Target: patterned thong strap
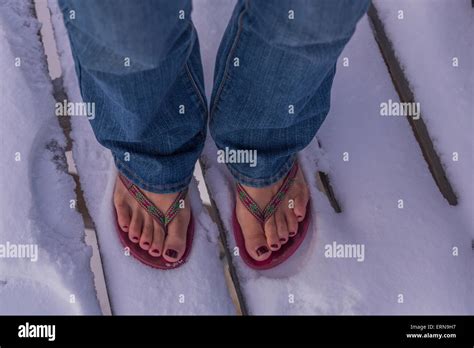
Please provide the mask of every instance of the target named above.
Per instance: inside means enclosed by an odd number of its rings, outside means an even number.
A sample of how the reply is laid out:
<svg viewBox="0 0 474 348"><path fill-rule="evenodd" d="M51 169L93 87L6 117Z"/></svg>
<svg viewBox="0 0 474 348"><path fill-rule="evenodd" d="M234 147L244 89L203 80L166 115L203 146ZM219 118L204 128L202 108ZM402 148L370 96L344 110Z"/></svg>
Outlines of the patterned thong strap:
<svg viewBox="0 0 474 348"><path fill-rule="evenodd" d="M128 179L120 173L119 178L125 186L129 192L136 200L156 221L160 223L164 230L166 231L166 228L176 216L180 208L180 204L181 200L184 200L188 189L186 189L180 192L174 201L165 213L164 213L152 203L140 189Z"/></svg>
<svg viewBox="0 0 474 348"><path fill-rule="evenodd" d="M254 200L247 192L244 188L239 182L237 185L237 190L238 196L241 201L246 208L261 224L264 224L275 212L279 205L283 200L285 196L291 187L295 179L298 169L298 164L295 162L289 173L288 173L278 191L262 211Z"/></svg>

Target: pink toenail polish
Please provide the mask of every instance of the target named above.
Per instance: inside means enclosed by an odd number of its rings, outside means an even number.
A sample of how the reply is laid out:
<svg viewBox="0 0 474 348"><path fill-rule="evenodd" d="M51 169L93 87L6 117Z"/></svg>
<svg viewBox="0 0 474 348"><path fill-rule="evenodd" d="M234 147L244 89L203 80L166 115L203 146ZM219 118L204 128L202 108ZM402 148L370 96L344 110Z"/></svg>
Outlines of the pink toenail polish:
<svg viewBox="0 0 474 348"><path fill-rule="evenodd" d="M178 252L172 249L168 249L166 252L166 255L172 258L176 258L178 254Z"/></svg>
<svg viewBox="0 0 474 348"><path fill-rule="evenodd" d="M277 244L273 244L272 243L271 248L275 249L279 247L278 246Z"/></svg>
<svg viewBox="0 0 474 348"><path fill-rule="evenodd" d="M259 247L256 251L257 255L260 256L268 252L270 250L265 246L261 246L263 247Z"/></svg>

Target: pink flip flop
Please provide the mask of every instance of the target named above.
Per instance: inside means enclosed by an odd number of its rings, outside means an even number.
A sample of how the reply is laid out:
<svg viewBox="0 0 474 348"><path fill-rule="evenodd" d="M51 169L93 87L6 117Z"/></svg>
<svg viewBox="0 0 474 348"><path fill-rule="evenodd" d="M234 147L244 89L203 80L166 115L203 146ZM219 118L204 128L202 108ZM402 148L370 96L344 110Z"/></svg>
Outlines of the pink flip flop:
<svg viewBox="0 0 474 348"><path fill-rule="evenodd" d="M235 209L233 215L233 227L234 235L239 251L240 255L243 260L250 268L258 270L264 270L272 268L284 262L292 255L293 255L302 243L306 236L311 219L310 203L308 201L307 208L307 212L303 221L299 222L297 233L292 237L276 251L271 251L271 256L267 259L263 261L258 261L252 258L248 253L245 246L245 242L241 227L237 219ZM285 178L281 186L278 191L263 210L260 209L255 201L249 195L241 184L237 184L237 193L239 198L248 211L261 223L262 228L267 220L272 216L290 188L298 171L298 165L296 161L292 168Z"/></svg>
<svg viewBox="0 0 474 348"><path fill-rule="evenodd" d="M189 256L191 250L194 233L194 224L192 212L188 226L185 251L181 259L175 262L171 263L165 260L162 256L158 257L151 256L146 250L141 249L138 243L133 243L128 237L128 233L121 228L118 224L118 220L116 218L117 226L117 230L121 243L130 250L131 255L144 264L151 267L164 270L174 269L184 264ZM180 201L186 197L187 189L180 192L174 201L165 213L164 213L153 204L140 189L124 176L118 173L120 179L129 192L137 201L163 228L166 234L168 225L179 212Z"/></svg>

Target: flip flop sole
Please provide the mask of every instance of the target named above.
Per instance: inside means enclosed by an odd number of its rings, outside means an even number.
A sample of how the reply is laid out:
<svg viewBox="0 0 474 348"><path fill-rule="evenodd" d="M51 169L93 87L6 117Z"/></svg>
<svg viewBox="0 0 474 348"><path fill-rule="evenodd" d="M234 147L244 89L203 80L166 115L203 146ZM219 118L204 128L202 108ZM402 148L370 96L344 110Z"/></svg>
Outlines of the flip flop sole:
<svg viewBox="0 0 474 348"><path fill-rule="evenodd" d="M296 235L289 238L288 242L282 246L279 250L271 252L271 256L264 261L255 261L248 253L245 246L245 242L242 230L236 216L235 208L234 210L232 220L234 236L241 257L245 264L251 268L257 270L267 270L275 267L281 264L295 253L304 240L307 234L311 220L311 211L310 202L308 202L306 209L307 212L303 221L298 224L298 231Z"/></svg>
<svg viewBox="0 0 474 348"><path fill-rule="evenodd" d="M183 265L187 260L191 251L194 235L194 221L192 213L191 214L187 232L186 245L186 249L181 259L173 263L166 261L162 256L158 257L153 257L146 251L141 248L138 243L133 243L128 237L128 233L122 230L118 223L116 229L120 239L121 243L124 247L129 248L130 254L136 259L142 263L150 267L157 269L166 270L175 269ZM116 220L117 223L117 217Z"/></svg>

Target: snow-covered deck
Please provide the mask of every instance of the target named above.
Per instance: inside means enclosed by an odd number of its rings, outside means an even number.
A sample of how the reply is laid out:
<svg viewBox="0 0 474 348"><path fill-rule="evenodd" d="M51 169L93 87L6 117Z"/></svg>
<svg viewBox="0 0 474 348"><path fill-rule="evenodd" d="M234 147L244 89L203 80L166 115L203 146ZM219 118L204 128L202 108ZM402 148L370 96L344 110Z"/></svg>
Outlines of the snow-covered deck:
<svg viewBox="0 0 474 348"><path fill-rule="evenodd" d="M472 40L467 33L472 32L474 11L469 1L431 0L374 1L422 113L437 154L458 199L457 206L449 205L436 186L406 117L381 117L380 104L399 99L366 16L360 21L354 36L341 55L335 80L330 114L318 134L322 149L315 141L300 154L300 162L311 189L313 216L312 233L302 249L284 265L267 272L250 271L236 255L230 261L239 281L235 283L244 298L244 311L253 314L474 314L474 252L471 245L474 234L472 213L474 209L473 160ZM193 182L190 192L198 229L189 264L173 272L161 272L147 268L124 254L117 238L111 199L115 172L109 153L97 144L86 118L72 118L72 152L88 209L93 219L102 261L91 260L93 248L85 241L84 222L75 208L75 183L63 168L66 139L54 113L53 89L38 31L39 25L27 1L3 0L0 4L0 158L0 244L12 243L38 246L38 260L0 257L0 314L107 314L104 304L115 314L237 314L226 281L226 272L219 248L219 230L202 204L207 198L203 183ZM199 33L208 96L212 85L215 54L234 4L234 0L194 0L193 18ZM205 177L209 191L219 210L230 251L234 248L230 219L234 200L232 183L227 169L216 161L216 147L208 140L202 159L206 167ZM37 0L50 6L55 41L59 56L65 91L71 101L81 101L66 33L55 0ZM335 213L326 196L317 188L316 175L318 171L327 172L343 213ZM357 257L340 258L329 252L345 245L351 245L365 251ZM95 269L103 269L105 285Z"/></svg>

